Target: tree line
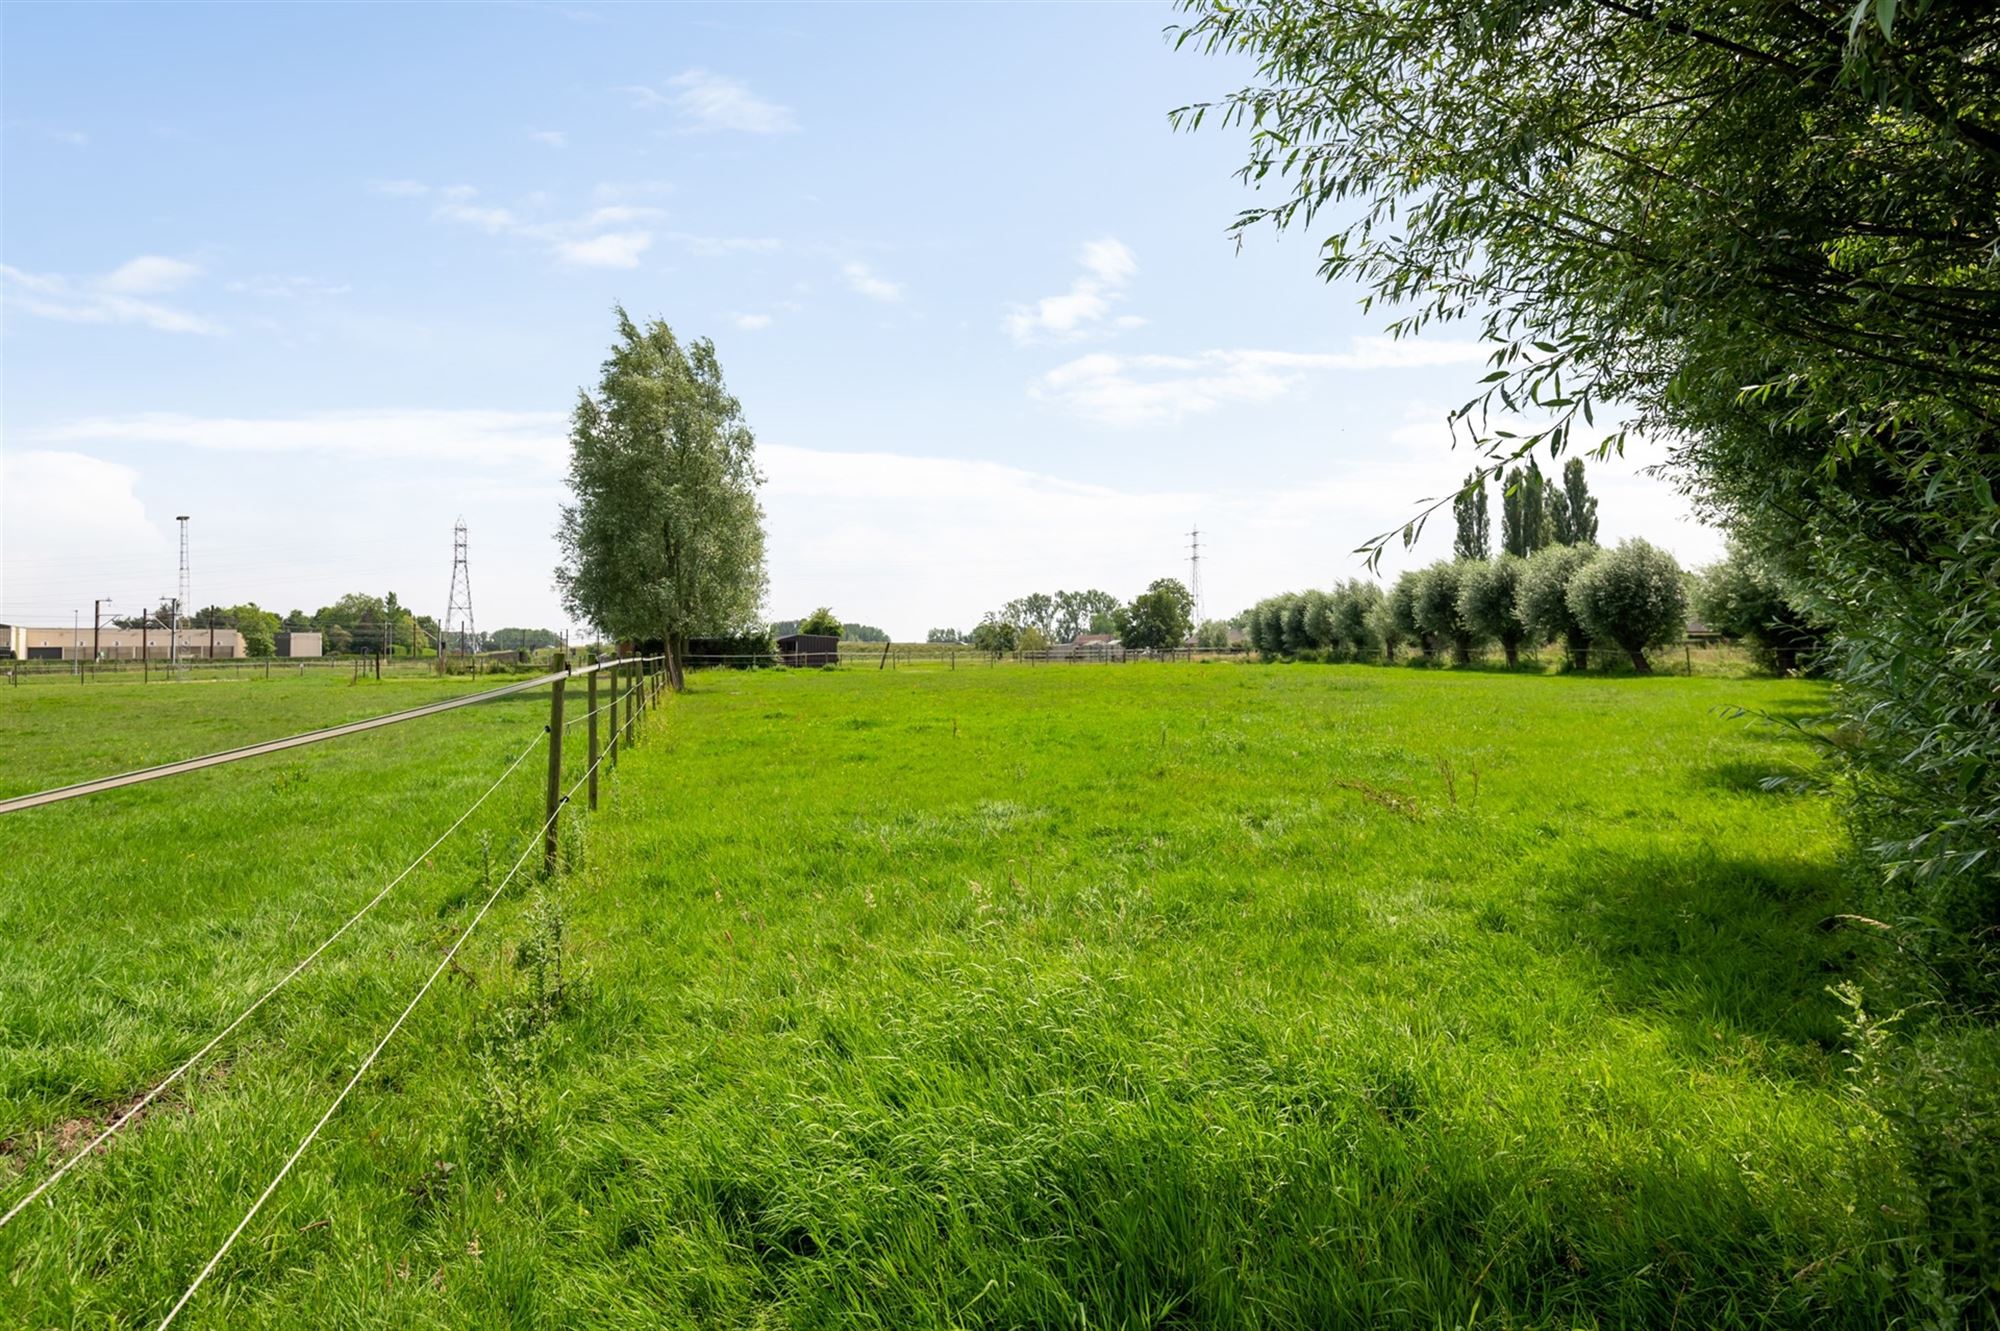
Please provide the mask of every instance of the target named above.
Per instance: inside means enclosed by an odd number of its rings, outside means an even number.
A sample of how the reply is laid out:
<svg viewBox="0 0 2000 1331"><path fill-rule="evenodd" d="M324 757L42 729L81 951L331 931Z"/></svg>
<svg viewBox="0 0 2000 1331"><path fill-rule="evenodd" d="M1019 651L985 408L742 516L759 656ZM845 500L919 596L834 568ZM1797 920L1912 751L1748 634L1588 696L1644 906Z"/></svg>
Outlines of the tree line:
<svg viewBox="0 0 2000 1331"><path fill-rule="evenodd" d="M324 653L405 656L426 656L436 653L442 630L434 617L409 610L393 591L381 596L351 592L309 614L296 608L282 615L251 602L228 606L208 605L181 619L182 629L229 629L243 635L245 655L255 658L273 656L279 632L319 632ZM507 627L480 633L472 647L477 651L542 650L562 645L562 635L549 629ZM175 610L170 600L141 615L113 617L109 622L118 627L166 629L173 625ZM457 650L456 641L446 643L447 650Z"/></svg>
<svg viewBox="0 0 2000 1331"><path fill-rule="evenodd" d="M1175 578L1156 579L1128 603L1101 589L1033 593L1007 601L999 610L987 612L970 632L962 635L956 629L931 629L926 640L933 642L964 642L983 652L1041 651L1058 642L1070 642L1080 633L1115 635L1125 647L1140 650L1161 650L1181 647L1190 633L1194 600L1185 585Z"/></svg>
<svg viewBox="0 0 2000 1331"><path fill-rule="evenodd" d="M1547 546L1526 558L1507 552L1493 558L1444 560L1402 574L1386 592L1371 580L1353 580L1327 591L1313 590L1267 598L1247 611L1245 629L1252 648L1270 657L1323 653L1334 659L1394 661L1405 647L1434 662L1448 653L1455 664L1468 664L1479 649L1498 644L1509 666L1517 665L1521 648L1560 642L1572 666L1585 667L1592 646L1617 648L1642 673L1650 670L1649 651L1685 639L1689 602L1688 579L1670 553L1633 538L1609 550L1586 544Z"/></svg>

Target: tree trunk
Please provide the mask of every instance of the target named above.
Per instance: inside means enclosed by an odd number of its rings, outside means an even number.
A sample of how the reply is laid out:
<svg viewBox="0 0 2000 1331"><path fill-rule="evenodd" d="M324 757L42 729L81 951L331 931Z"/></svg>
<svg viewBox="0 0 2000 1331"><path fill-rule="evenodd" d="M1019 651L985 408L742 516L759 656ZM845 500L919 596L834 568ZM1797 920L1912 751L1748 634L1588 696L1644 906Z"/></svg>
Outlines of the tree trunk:
<svg viewBox="0 0 2000 1331"><path fill-rule="evenodd" d="M1518 644L1512 640L1502 642L1506 664L1510 670L1518 666Z"/></svg>
<svg viewBox="0 0 2000 1331"><path fill-rule="evenodd" d="M1587 670L1589 665L1589 645L1587 640L1572 639L1569 645L1574 669L1581 671Z"/></svg>
<svg viewBox="0 0 2000 1331"><path fill-rule="evenodd" d="M668 688L676 693L684 690L684 680L681 669L680 653L676 650L676 636L668 629L663 627L661 637L664 669Z"/></svg>
<svg viewBox="0 0 2000 1331"><path fill-rule="evenodd" d="M1775 651L1777 673L1787 677L1797 672L1797 653L1795 648L1789 647L1777 647Z"/></svg>
<svg viewBox="0 0 2000 1331"><path fill-rule="evenodd" d="M1652 673L1650 665L1642 648L1630 648L1628 650L1635 673L1644 674Z"/></svg>
<svg viewBox="0 0 2000 1331"><path fill-rule="evenodd" d="M1464 639L1455 639L1453 643L1453 655L1454 663L1459 666L1465 666L1470 664L1470 654L1469 645Z"/></svg>

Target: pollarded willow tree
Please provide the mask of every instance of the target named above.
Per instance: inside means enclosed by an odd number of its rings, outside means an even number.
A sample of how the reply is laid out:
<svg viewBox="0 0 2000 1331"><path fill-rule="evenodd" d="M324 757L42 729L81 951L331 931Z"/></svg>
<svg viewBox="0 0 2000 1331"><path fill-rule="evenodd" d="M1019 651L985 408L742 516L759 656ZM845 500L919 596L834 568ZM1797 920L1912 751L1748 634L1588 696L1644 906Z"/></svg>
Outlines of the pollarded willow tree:
<svg viewBox="0 0 2000 1331"><path fill-rule="evenodd" d="M572 415L569 484L575 501L563 507L558 538L566 560L555 574L568 611L621 639L662 639L673 688L683 684L681 661L689 636L732 634L753 625L766 588L764 540L752 435L737 400L727 392L712 343L704 338L685 344L659 319L640 327L621 307L616 310L619 336L603 366L597 392L581 391Z"/></svg>
<svg viewBox="0 0 2000 1331"><path fill-rule="evenodd" d="M1175 113L1184 128L1215 118L1250 131L1246 181L1273 195L1239 216L1237 228L1325 226L1322 271L1402 310L1397 335L1460 319L1478 325L1497 348L1483 392L1455 418L1481 452L1481 475L1587 444L1609 453L1635 428L1667 443L1674 473L1703 506L1780 567L1810 616L1830 627L1848 722L1842 738L1867 844L1880 861L1885 914L1913 920L1898 944L1975 1005L2000 1000L2000 530L2000 5L1936 0L1483 0L1186 0L1180 45L1250 58L1257 81L1220 101ZM1510 435L1488 410L1544 423Z"/></svg>

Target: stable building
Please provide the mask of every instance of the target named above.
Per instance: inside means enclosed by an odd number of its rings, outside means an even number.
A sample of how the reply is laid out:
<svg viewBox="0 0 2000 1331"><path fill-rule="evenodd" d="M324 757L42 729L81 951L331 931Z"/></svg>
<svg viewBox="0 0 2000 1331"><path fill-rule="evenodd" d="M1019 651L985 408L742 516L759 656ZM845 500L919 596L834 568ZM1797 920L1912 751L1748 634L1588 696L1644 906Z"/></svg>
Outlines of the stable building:
<svg viewBox="0 0 2000 1331"><path fill-rule="evenodd" d="M276 657L290 659L320 658L323 654L323 634L318 631L299 631L288 630L278 632L274 639L274 649Z"/></svg>
<svg viewBox="0 0 2000 1331"><path fill-rule="evenodd" d="M781 660L788 667L812 668L839 664L839 637L835 635L793 633L779 637L777 643Z"/></svg>

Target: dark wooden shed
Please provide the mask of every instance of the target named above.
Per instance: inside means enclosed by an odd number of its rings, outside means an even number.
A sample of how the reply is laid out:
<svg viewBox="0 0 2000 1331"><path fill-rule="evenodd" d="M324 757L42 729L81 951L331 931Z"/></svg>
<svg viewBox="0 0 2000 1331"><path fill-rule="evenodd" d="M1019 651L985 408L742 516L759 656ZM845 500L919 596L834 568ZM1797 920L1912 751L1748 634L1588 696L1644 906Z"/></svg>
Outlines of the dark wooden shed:
<svg viewBox="0 0 2000 1331"><path fill-rule="evenodd" d="M839 664L839 639L837 635L795 634L780 636L776 643L785 666L807 668Z"/></svg>

